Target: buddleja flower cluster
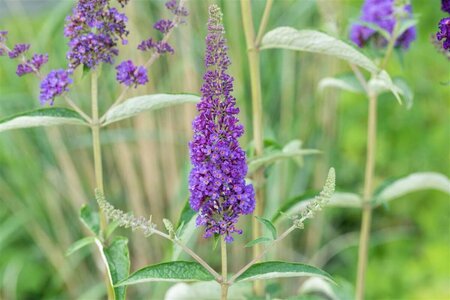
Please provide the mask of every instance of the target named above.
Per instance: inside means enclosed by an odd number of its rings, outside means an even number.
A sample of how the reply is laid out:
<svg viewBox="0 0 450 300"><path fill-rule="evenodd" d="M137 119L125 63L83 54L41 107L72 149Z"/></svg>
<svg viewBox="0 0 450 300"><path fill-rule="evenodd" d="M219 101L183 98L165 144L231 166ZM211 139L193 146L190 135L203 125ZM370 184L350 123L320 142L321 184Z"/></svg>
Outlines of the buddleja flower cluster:
<svg viewBox="0 0 450 300"><path fill-rule="evenodd" d="M227 55L227 48L224 28L222 24L222 15L218 6L212 5L209 10L208 33L206 40L205 66L207 70L203 77L204 81L201 91L202 97L197 107L199 114L193 122L194 135L190 145L190 155L193 166L189 178L190 204L192 209L199 212L197 219L197 226L205 226L205 239L214 235L224 235L227 242L233 241L232 233L242 234L242 230L238 230L235 226L240 215L253 213L255 203L254 190L252 185L246 185L245 178L247 172L246 157L238 142L238 138L243 135L243 128L237 117L239 110L236 106L236 100L231 94L233 87L233 79L227 72L230 61Z"/></svg>
<svg viewBox="0 0 450 300"><path fill-rule="evenodd" d="M36 73L41 79L40 100L42 104L48 103L53 104L55 97L59 96L68 91L73 81L70 76L80 66L90 69L96 69L101 63L113 64L115 58L119 53L119 42L124 45L128 44L127 37L129 33L126 26L128 19L124 13L119 12L117 8L113 7L110 0L78 0L70 15L66 19L64 34L69 40L68 45L69 49L66 56L68 63L67 69L52 70L45 78L40 72L41 67L48 62L48 54L34 54L31 58L27 58L26 54L30 47L30 44L16 44L11 51L6 45L7 31L0 31L0 56L8 55L12 59L17 58L21 60L16 72L19 77L29 73ZM139 50L145 51L154 50L155 58L164 53L174 53L173 49L167 42L170 33L174 27L183 22L188 13L184 7L175 0L168 0L165 7L175 16L173 21L162 19L155 23L154 28L163 34L163 38L159 41L151 39L144 41L138 46ZM142 85L148 82L147 68L143 66L135 66L131 60L122 61L116 68L117 72L116 78L118 82L128 87ZM124 8L130 0L117 0L118 7Z"/></svg>
<svg viewBox="0 0 450 300"><path fill-rule="evenodd" d="M440 44L440 45L445 52L450 52L450 0L442 0L441 9L448 14L449 14L449 17L446 17L440 20L439 25L439 30L436 34L436 39Z"/></svg>
<svg viewBox="0 0 450 300"><path fill-rule="evenodd" d="M40 54L36 53L31 56L31 58L27 58L26 54L29 50L31 46L30 44L19 43L14 45L13 49L8 48L6 44L8 33L7 31L0 31L0 56L4 56L6 55L11 59L19 59L21 63L18 64L16 72L17 76L22 76L26 74L32 73L36 73L38 74L42 66L48 62L48 54Z"/></svg>
<svg viewBox="0 0 450 300"><path fill-rule="evenodd" d="M392 34L397 23L401 20L405 20L412 17L412 7L410 4L397 6L395 0L365 0L361 13L360 20L361 21L374 24ZM389 42L374 29L359 23L355 23L351 28L350 37L353 42L360 47L366 46L369 42L373 42L376 47L385 47ZM409 48L410 43L416 39L416 30L414 26L409 28L396 39L395 46L400 47L405 49Z"/></svg>

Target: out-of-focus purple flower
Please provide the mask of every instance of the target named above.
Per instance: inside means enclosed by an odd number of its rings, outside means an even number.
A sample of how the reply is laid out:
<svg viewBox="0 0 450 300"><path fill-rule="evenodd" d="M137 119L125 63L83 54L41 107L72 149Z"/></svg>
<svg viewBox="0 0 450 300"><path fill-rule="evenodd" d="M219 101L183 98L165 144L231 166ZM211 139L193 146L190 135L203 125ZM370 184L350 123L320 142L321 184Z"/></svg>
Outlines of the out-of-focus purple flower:
<svg viewBox="0 0 450 300"><path fill-rule="evenodd" d="M240 215L253 213L255 205L254 190L252 185L246 185L245 178L247 172L246 157L238 142L238 138L242 135L244 130L237 117L239 110L236 106L236 99L230 94L233 90L233 79L227 72L230 61L227 55L227 48L222 21L222 14L218 6L212 4L209 10L208 33L206 40L205 66L207 70L204 76L204 82L201 89L202 97L197 107L199 114L193 122L194 135L189 145L190 149L190 155L193 166L189 177L190 205L192 209L199 212L196 224L206 227L204 237L207 238L213 235L224 235L227 242L231 242L233 233L243 233L235 227Z"/></svg>
<svg viewBox="0 0 450 300"><path fill-rule="evenodd" d="M136 67L131 60L126 60L128 61L124 61L116 67L117 72L116 79L121 83L127 86L132 86L133 84L136 88L139 85L143 85L148 82L148 78L146 69L142 66Z"/></svg>
<svg viewBox="0 0 450 300"><path fill-rule="evenodd" d="M186 8L182 6L179 6L178 1L176 0L170 0L166 2L166 8L170 11L175 15L182 17L186 17L188 14L188 12Z"/></svg>
<svg viewBox="0 0 450 300"><path fill-rule="evenodd" d="M30 44L16 44L14 47L8 54L11 59L16 58L22 54L29 50L30 46Z"/></svg>
<svg viewBox="0 0 450 300"><path fill-rule="evenodd" d="M445 12L449 13L450 15L450 0L442 0L441 7L441 9Z"/></svg>
<svg viewBox="0 0 450 300"><path fill-rule="evenodd" d="M34 72L34 71L31 65L27 63L22 63L17 66L16 74L20 77L26 74Z"/></svg>
<svg viewBox="0 0 450 300"><path fill-rule="evenodd" d="M30 62L36 70L40 70L41 66L47 63L48 61L48 54L34 54Z"/></svg>
<svg viewBox="0 0 450 300"><path fill-rule="evenodd" d="M22 76L29 73L38 72L42 66L43 65L48 62L48 55L46 54L34 54L30 61L29 59L24 63L19 64L17 68L16 73L18 76Z"/></svg>
<svg viewBox="0 0 450 300"><path fill-rule="evenodd" d="M0 43L4 43L6 40L8 33L8 31L0 30Z"/></svg>
<svg viewBox="0 0 450 300"><path fill-rule="evenodd" d="M161 32L162 33L166 33L171 29L172 29L174 25L172 21L170 20L161 19L155 23L153 27L157 30Z"/></svg>
<svg viewBox="0 0 450 300"><path fill-rule="evenodd" d="M55 97L61 95L69 90L68 86L72 83L72 79L69 77L69 73L66 70L61 69L57 70L53 70L42 80L41 85L40 98L41 104L45 104L46 102L50 102L50 105L53 105Z"/></svg>
<svg viewBox="0 0 450 300"><path fill-rule="evenodd" d="M439 31L436 35L437 40L442 42L442 48L450 52L450 17L446 17L448 18L443 18L439 23Z"/></svg>
<svg viewBox="0 0 450 300"><path fill-rule="evenodd" d="M154 49L157 53L162 54L169 53L173 54L174 53L174 49L167 42L159 41L155 41L151 38L148 39L143 41L138 45L137 49L143 51L148 51L152 49Z"/></svg>
<svg viewBox="0 0 450 300"><path fill-rule="evenodd" d="M378 26L392 35L395 26L399 19L412 18L412 5L405 5L401 7L395 7L395 0L365 0L361 13L360 21L371 23ZM360 47L364 47L369 41L373 41L376 46L380 47L384 47L387 45L388 41L375 30L365 26L365 25L356 23L351 27L350 38L354 43ZM410 43L416 39L416 30L414 26L409 28L398 37L395 44L396 47L401 47L405 49L409 48Z"/></svg>
<svg viewBox="0 0 450 300"><path fill-rule="evenodd" d="M126 24L128 20L125 14L121 13L115 8L109 7L109 0L79 0L72 13L67 19L64 31L65 36L69 38L69 49L67 56L69 63L69 69L72 71L81 64L90 68L94 68L101 63L113 63L114 57L118 55L117 41L122 40L122 44L126 44L127 40L125 39L129 32L126 28ZM119 1L120 5L125 5L129 1Z"/></svg>

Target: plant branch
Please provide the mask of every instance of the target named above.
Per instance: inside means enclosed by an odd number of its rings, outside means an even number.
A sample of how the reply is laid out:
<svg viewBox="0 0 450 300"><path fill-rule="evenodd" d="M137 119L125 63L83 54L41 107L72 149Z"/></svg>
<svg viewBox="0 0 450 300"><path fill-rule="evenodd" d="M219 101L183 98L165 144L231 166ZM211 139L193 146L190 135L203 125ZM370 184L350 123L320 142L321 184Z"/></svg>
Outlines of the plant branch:
<svg viewBox="0 0 450 300"><path fill-rule="evenodd" d="M266 4L259 28L255 43L255 45L258 49L260 47L261 41L265 32L269 18L271 9L273 2L273 0L267 0L266 3Z"/></svg>
<svg viewBox="0 0 450 300"><path fill-rule="evenodd" d="M377 97L375 92L369 92L369 106L368 127L367 154L365 172L365 178L363 196L363 208L359 247L358 258L357 280L356 285L356 300L362 300L364 297L365 279L368 257L368 249L370 236L370 232L372 213L371 198L372 198L375 161L376 139Z"/></svg>
<svg viewBox="0 0 450 300"><path fill-rule="evenodd" d="M270 249L274 246L273 245L282 240L293 231L298 227L294 225L293 225L290 227L284 232L274 240L266 246L262 252L256 257L242 268L235 274L232 276L228 282L230 285L243 273L247 270L253 265L263 258L268 251Z"/></svg>
<svg viewBox="0 0 450 300"><path fill-rule="evenodd" d="M96 189L100 191L103 195L104 192L103 181L102 156L101 155L100 132L100 128L98 120L98 73L93 69L91 76L91 94L92 116L92 121L91 125L94 161L94 165L95 181ZM106 287L107 289L108 299L115 299L115 294L113 286L110 279L109 268L106 262L105 264L106 271L104 275ZM107 220L105 215L101 209L99 209L100 227L100 236L102 240L106 232L107 226Z"/></svg>
<svg viewBox="0 0 450 300"><path fill-rule="evenodd" d="M215 279L218 283L222 283L224 281L223 280L222 276L218 273L205 261L191 249L185 245L177 238L173 238L166 234L154 228L153 233L158 235L169 240L170 240L182 248L184 252L188 254L205 268L209 273L215 277Z"/></svg>
<svg viewBox="0 0 450 300"><path fill-rule="evenodd" d="M222 272L221 295L221 300L227 300L228 290L229 285L227 281L228 274L227 265L227 254L226 243L224 239L225 238L221 238L221 252Z"/></svg>
<svg viewBox="0 0 450 300"><path fill-rule="evenodd" d="M264 146L263 139L263 115L260 74L260 63L259 52L255 44L255 35L253 22L252 18L251 3L249 0L241 0L241 6L242 18L248 52L247 51L249 65L251 85L252 106L253 116L253 137L255 148L255 156L258 157L263 155ZM259 216L263 215L264 209L264 191L263 187L264 175L264 168L259 168L255 173L253 177L255 189L256 206L255 209L254 214ZM257 220L253 218L252 229L253 240L261 236L261 227ZM263 291L263 287L261 281L256 281L254 285L254 290L257 295L262 295ZM261 245L255 245L253 248L253 257L257 258L261 257L262 250Z"/></svg>

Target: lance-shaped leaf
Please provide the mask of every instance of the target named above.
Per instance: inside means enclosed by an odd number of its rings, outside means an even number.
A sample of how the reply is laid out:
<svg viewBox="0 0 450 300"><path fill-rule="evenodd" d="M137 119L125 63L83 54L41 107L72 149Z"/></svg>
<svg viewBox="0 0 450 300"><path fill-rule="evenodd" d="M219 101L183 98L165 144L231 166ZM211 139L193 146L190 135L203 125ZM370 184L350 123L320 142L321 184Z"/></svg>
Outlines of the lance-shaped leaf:
<svg viewBox="0 0 450 300"><path fill-rule="evenodd" d="M255 216L255 218L267 228L271 233L274 240L277 238L277 231L275 227L272 223L272 222L268 220L258 216Z"/></svg>
<svg viewBox="0 0 450 300"><path fill-rule="evenodd" d="M293 140L285 145L282 150L275 150L265 154L262 156L249 160L248 165L248 171L247 176L253 173L261 167L267 166L280 160L287 159L300 159L304 156L307 155L317 154L322 153L318 150L314 149L301 149L302 142L298 140ZM303 162L301 161L296 161L300 164Z"/></svg>
<svg viewBox="0 0 450 300"><path fill-rule="evenodd" d="M278 278L293 277L314 276L322 278L327 280L331 282L334 282L331 276L326 272L318 268L309 265L297 263L293 263L277 261L268 261L270 262L257 263L252 266L238 277L236 278L236 282L244 281L263 280Z"/></svg>
<svg viewBox="0 0 450 300"><path fill-rule="evenodd" d="M266 33L262 40L261 49L279 48L310 52L328 55L338 58L359 66L367 70L372 73L377 73L379 70L377 66L367 57L353 47L342 41L319 31L311 30L299 30L289 27L279 27Z"/></svg>
<svg viewBox="0 0 450 300"><path fill-rule="evenodd" d="M64 108L56 108L45 108L19 114L5 118L0 121L0 132L14 129L27 128L46 126L67 125L88 125L78 113L72 110Z"/></svg>
<svg viewBox="0 0 450 300"><path fill-rule="evenodd" d="M315 191L310 191L306 193L292 198L285 203L280 209L272 218L272 222L278 222L282 216L281 212L288 215L296 215L300 213L307 208L308 204L315 200L315 195L318 193ZM336 207L357 208L361 208L362 204L362 198L358 195L354 193L339 192L335 192L332 196L327 204L327 207Z"/></svg>
<svg viewBox="0 0 450 300"><path fill-rule="evenodd" d="M90 236L81 239L75 242L68 248L66 252L66 256L68 256L83 248L88 245L95 243L96 238L92 236Z"/></svg>
<svg viewBox="0 0 450 300"><path fill-rule="evenodd" d="M430 189L438 190L448 194L450 194L450 181L448 177L442 174L433 172L422 172L418 173L414 173L406 177L394 181L387 184L383 184L382 187L378 188L375 194L375 204L379 205L413 192Z"/></svg>
<svg viewBox="0 0 450 300"><path fill-rule="evenodd" d="M246 247L251 247L257 244L273 241L273 239L266 237L262 237L255 239L249 242L244 246Z"/></svg>
<svg viewBox="0 0 450 300"><path fill-rule="evenodd" d="M109 267L110 277L114 285L121 281L127 278L129 274L130 264L128 245L128 239L124 237L116 237L110 246L103 248L104 255L106 258ZM126 299L126 286L120 286L114 287L115 295L115 299L119 300Z"/></svg>
<svg viewBox="0 0 450 300"><path fill-rule="evenodd" d="M319 82L318 87L319 91L323 92L326 88L336 88L347 91L355 93L363 93L365 92L359 81L357 79L353 74L347 74L336 77L328 77L324 78Z"/></svg>
<svg viewBox="0 0 450 300"><path fill-rule="evenodd" d="M184 244L186 244L194 234L196 226L195 221L195 217L197 213L193 210L191 208L189 203L189 199L187 199L183 208L176 226L176 235L179 240ZM171 260L177 260L182 252L183 251L181 247L175 243L172 243L172 255Z"/></svg>
<svg viewBox="0 0 450 300"><path fill-rule="evenodd" d="M180 261L173 261L145 267L135 272L123 281L119 282L116 286L130 285L135 284L149 282L160 282L164 281L169 282L181 282L204 281L210 281L215 279L203 266L196 262Z"/></svg>
<svg viewBox="0 0 450 300"><path fill-rule="evenodd" d="M151 94L153 95L148 95L131 98L116 106L109 110L102 119L104 119L102 125L107 125L136 115L146 111L156 110L162 108L187 103L197 103L200 99L198 96L189 94Z"/></svg>

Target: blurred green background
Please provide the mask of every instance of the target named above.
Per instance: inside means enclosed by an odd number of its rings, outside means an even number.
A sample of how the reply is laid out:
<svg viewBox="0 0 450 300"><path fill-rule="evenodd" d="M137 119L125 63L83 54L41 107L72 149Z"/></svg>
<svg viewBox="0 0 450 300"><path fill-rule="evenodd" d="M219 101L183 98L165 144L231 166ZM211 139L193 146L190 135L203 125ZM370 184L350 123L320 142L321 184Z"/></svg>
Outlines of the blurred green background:
<svg viewBox="0 0 450 300"><path fill-rule="evenodd" d="M93 203L93 169L89 131L85 128L66 127L2 132L0 138L0 299L99 299L104 292L100 275L90 254L95 249L85 249L67 258L64 254L69 245L86 234L78 218L78 210L83 203ZM271 216L279 205L291 197L321 186L329 166L337 169L337 188L341 191L362 192L366 137L367 101L363 96L333 90L319 93L316 86L322 77L350 72L345 63L324 56L269 49L261 54L265 136L284 144L293 139L302 139L305 148L322 149L323 155L306 158L302 169L291 161L279 163L267 171L267 216ZM414 10L419 16L418 37L407 53L394 55L387 69L392 76L403 76L414 92L414 106L409 110L398 104L392 95L384 94L379 100L376 183L420 171L434 171L449 175L449 137L450 62L429 43L438 22L444 15L440 10L440 1L412 0ZM107 194L112 202L120 208L144 216L152 214L159 227L163 216L175 221L188 194L187 177L190 168L187 148L196 107L185 105L143 115L107 128L102 135ZM367 281L367 299L450 299L450 203L448 195L434 191L424 191L403 197L375 210L374 215ZM270 253L270 257L315 263L337 278L344 290L355 281L360 210L330 208L308 223L305 231L295 233L290 240ZM130 95L158 92L182 92L199 93L203 71L203 57L208 5L214 1L193 0L188 3L190 14L186 24L177 29L172 41L176 54L161 59L151 68L149 85L138 89ZM66 40L63 36L64 19L73 5L72 1L38 1L0 0L0 29L9 30L9 43L28 42L32 44L31 52L49 53L50 61L45 70L65 67ZM351 20L358 18L361 0L275 0L267 30L283 25L318 29L346 39ZM251 104L249 75L239 2L235 0L216 1L223 9L232 62L231 72L235 79L235 92L246 133L241 142L247 148L251 141ZM39 108L39 81L31 75L19 79L15 74L16 62L0 57L0 118L23 111ZM121 50L120 59L130 58L141 63L147 58L133 49L139 41L155 34L151 27L159 17L168 16L162 1L131 1L126 10L130 20L130 44ZM164 258L169 244L155 237L146 240L141 233L119 232L129 236L133 270ZM113 101L121 89L114 83L114 66L103 66L100 85L100 99L103 112ZM149 284L129 288L130 299L161 299L168 285ZM89 110L89 80L78 74L77 81L70 94L85 110ZM233 243L231 270L236 271L251 255L241 247L250 237L244 234ZM290 279L269 286L274 295L283 299L296 293L302 281ZM190 243L218 268L218 256L211 251L212 243L201 239L200 229ZM333 255L317 258L318 249L325 249L334 240L341 249ZM252 1L254 18L257 27L262 14L265 0ZM240 224L248 234L250 226L248 216ZM55 106L64 105L63 100L57 99Z"/></svg>

